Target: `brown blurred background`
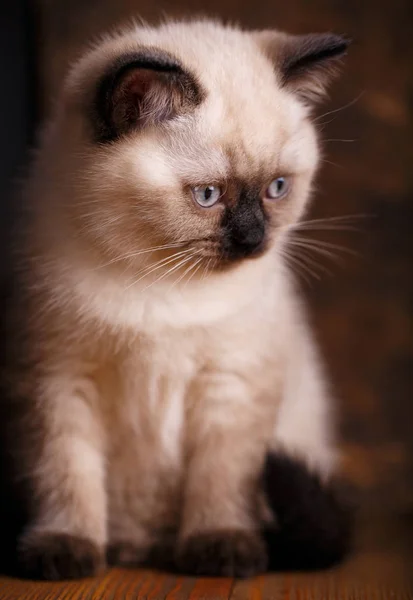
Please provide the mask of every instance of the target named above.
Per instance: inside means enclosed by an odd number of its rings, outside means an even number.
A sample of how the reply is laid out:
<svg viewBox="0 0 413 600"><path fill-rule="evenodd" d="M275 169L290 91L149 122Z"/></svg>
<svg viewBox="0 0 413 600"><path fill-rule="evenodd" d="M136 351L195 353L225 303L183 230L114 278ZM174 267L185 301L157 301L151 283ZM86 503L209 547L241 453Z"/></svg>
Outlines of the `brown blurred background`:
<svg viewBox="0 0 413 600"><path fill-rule="evenodd" d="M325 158L314 203L313 217L361 215L352 222L358 231L337 230L312 232L313 237L351 249L355 255L335 249L342 261L338 264L319 254L312 257L332 272L324 275L303 286L312 306L315 325L333 376L342 413L342 442L345 455L344 472L356 488L366 506L373 508L413 506L413 391L412 387L413 347L413 280L410 269L413 245L410 233L413 220L413 80L412 76L413 54L413 2L409 0L292 0L267 3L263 0L158 0L141 0L38 0L34 7L38 75L37 98L41 116L47 115L51 101L70 61L93 36L136 15L152 21L165 15L186 16L199 13L226 18L254 28L274 27L296 33L330 30L348 34L354 41L341 79L334 87L330 100L319 112L319 124L324 142Z"/></svg>

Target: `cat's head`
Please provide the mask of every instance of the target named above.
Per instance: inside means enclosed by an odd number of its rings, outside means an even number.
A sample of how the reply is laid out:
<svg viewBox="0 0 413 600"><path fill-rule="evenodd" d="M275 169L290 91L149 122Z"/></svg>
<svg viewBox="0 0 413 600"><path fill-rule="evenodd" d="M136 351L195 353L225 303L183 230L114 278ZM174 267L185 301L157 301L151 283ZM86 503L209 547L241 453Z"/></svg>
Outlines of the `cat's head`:
<svg viewBox="0 0 413 600"><path fill-rule="evenodd" d="M316 132L311 120L311 107L324 93L327 85L348 45L347 39L331 34L289 36L276 31L246 32L212 22L169 23L157 28L139 28L103 42L81 59L68 78L65 90L64 131L72 172L74 196L71 213L82 234L114 262L127 258L129 266L136 269L153 264L158 274L203 266L213 269L228 267L262 255L276 246L282 232L301 217L307 203L313 177L319 161Z"/></svg>

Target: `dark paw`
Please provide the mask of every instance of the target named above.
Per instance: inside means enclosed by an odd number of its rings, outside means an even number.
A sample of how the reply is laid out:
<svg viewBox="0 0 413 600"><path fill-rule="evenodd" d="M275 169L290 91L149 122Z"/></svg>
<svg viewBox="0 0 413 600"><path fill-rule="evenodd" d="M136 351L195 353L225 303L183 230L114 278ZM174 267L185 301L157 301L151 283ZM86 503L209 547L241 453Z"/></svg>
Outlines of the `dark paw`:
<svg viewBox="0 0 413 600"><path fill-rule="evenodd" d="M107 561L109 565L114 566L134 567L135 566L141 565L147 561L149 554L148 548L139 547L132 542L126 541L121 541L109 545L107 552Z"/></svg>
<svg viewBox="0 0 413 600"><path fill-rule="evenodd" d="M80 578L94 576L104 567L104 560L103 553L91 540L66 534L52 533L29 533L21 539L18 550L19 564L24 576L34 579L61 580Z"/></svg>
<svg viewBox="0 0 413 600"><path fill-rule="evenodd" d="M195 535L186 540L178 550L177 563L179 570L187 574L210 576L224 576L242 578L250 577L265 571L267 566L267 557L264 543L257 533L238 530L228 531L206 532Z"/></svg>

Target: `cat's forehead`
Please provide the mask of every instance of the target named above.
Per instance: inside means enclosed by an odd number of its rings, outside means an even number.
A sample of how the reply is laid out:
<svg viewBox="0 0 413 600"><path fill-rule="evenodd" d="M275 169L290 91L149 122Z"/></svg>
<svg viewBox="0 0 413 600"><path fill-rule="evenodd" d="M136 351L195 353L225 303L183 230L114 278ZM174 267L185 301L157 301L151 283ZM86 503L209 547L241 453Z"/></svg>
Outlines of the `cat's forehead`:
<svg viewBox="0 0 413 600"><path fill-rule="evenodd" d="M154 43L177 56L184 66L195 74L206 93L205 99L191 116L171 125L172 135L163 142L165 148L170 150L170 160L185 174L198 178L227 175L243 177L246 173L275 172L279 169L293 170L306 168L306 145L314 146L314 137L307 121L307 110L294 96L283 89L273 64L261 51L250 35L239 30L217 26L212 22L166 24L156 32Z"/></svg>
<svg viewBox="0 0 413 600"><path fill-rule="evenodd" d="M192 116L170 123L166 129L166 135L161 134L147 141L152 149L150 153L163 156L162 160L172 167L174 172L179 174L181 180L193 183L231 179L247 180L251 178L264 180L280 174L300 172L312 169L317 158L317 147L313 129L298 107L287 98L277 97L277 91L275 87L272 96L261 95L253 96L221 93L211 94Z"/></svg>
<svg viewBox="0 0 413 600"><path fill-rule="evenodd" d="M313 169L317 161L318 154L316 140L313 129L307 121L303 121L297 116L282 112L274 116L271 111L266 116L256 111L249 120L245 110L242 118L232 117L226 112L226 106L221 106L222 113L218 114L216 105L209 110L208 105L200 108L198 114L171 123L163 130L154 131L152 135L128 141L128 153L136 171L155 186L162 186L188 184L196 185L206 183L229 181L233 179L248 181L252 180L263 183L276 176L298 173Z"/></svg>
<svg viewBox="0 0 413 600"><path fill-rule="evenodd" d="M302 127L305 123L301 109L271 82L264 84L260 87L240 90L243 80L234 78L228 94L225 89L219 97L207 99L204 106L199 109L200 128L212 145L217 144L225 147L231 158L233 169L244 169L247 164L252 169L276 167L276 163L285 165L292 159L287 147L302 133Z"/></svg>
<svg viewBox="0 0 413 600"><path fill-rule="evenodd" d="M250 34L240 29L209 20L199 20L201 21L177 22L170 21L161 26L154 28L146 28L138 27L127 36L131 43L138 43L146 47L162 49L176 57L189 68L196 68L202 65L202 70L219 77L219 72L225 64L237 64L240 68L247 67L253 59L264 61L264 56L257 50L257 46Z"/></svg>

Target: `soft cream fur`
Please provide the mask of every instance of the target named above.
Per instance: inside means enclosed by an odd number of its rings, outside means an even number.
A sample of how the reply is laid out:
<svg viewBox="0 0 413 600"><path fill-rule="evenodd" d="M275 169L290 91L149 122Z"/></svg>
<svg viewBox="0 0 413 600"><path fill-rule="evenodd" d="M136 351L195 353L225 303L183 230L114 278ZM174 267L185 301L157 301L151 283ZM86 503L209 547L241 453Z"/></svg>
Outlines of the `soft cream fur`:
<svg viewBox="0 0 413 600"><path fill-rule="evenodd" d="M26 225L20 239L20 290L16 310L20 361L14 363L11 377L15 391L27 398L27 422L37 423L30 438L33 450L21 464L21 476L30 479L34 496L32 518L22 543L43 531L62 532L89 538L100 546L127 540L144 552L168 530L177 530L181 542L196 532L216 530L255 530L260 524L250 503L259 505L258 477L268 448L282 448L299 456L327 477L332 472L336 459L329 398L316 349L282 252L290 229L303 214L318 161L317 140L306 105L277 81L277 71L253 35L212 22L168 23L157 28L138 27L99 43L72 68L44 135L28 189ZM112 144L98 146L93 142L86 107L105 68L118 55L145 45L168 50L198 77L207 92L207 99L193 111L158 128L139 131ZM223 269L216 268L216 248L194 244L195 257L167 275L166 270L179 262L166 258L181 247L138 254L152 247L212 233L219 220L219 206L208 212L197 208L182 186L261 175L264 184L285 173L294 179L288 198L270 207L276 222L269 250L263 256ZM141 270L164 257L165 265L142 278Z"/></svg>

